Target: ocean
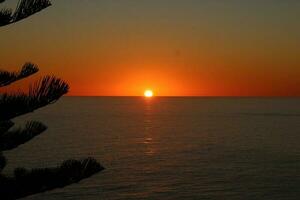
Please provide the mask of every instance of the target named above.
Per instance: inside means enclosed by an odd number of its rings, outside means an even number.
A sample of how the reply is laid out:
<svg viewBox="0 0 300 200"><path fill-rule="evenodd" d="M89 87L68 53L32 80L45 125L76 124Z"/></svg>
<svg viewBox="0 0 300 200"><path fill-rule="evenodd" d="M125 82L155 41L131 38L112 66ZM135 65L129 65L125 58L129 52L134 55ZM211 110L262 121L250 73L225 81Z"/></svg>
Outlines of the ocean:
<svg viewBox="0 0 300 200"><path fill-rule="evenodd" d="M24 198L28 200L37 200L41 199L52 200L72 199L79 200L96 200L100 199L113 200L168 199L231 200L239 199L244 200L300 200L300 98L210 98L156 97L149 99L141 97L64 97L59 102L14 120L21 125L26 120L36 120L44 122L49 128L46 132L14 150L5 153L9 163L4 171L9 174L16 167L34 168L41 167L52 167L69 158L82 158L90 156L95 157L106 169L98 174L77 184Z"/></svg>

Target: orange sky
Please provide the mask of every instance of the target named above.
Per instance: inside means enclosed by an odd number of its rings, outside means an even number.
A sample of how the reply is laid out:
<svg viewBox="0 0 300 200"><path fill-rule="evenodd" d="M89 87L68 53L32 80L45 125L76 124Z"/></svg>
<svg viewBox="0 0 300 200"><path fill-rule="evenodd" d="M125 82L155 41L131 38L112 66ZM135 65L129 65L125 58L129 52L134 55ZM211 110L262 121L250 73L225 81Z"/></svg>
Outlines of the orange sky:
<svg viewBox="0 0 300 200"><path fill-rule="evenodd" d="M41 69L40 73L29 80L23 81L12 88L26 88L29 82L44 74L54 74L64 78L70 84L71 88L69 95L92 96L132 96L142 95L145 89L152 89L158 96L300 96L300 36L300 29L298 25L300 3L296 1L277 1L263 2L255 0L247 3L238 1L223 2L186 0L122 1L62 1L54 0L53 5L48 9L19 23L5 27L0 29L0 69L15 70L26 61L31 61L39 65Z"/></svg>

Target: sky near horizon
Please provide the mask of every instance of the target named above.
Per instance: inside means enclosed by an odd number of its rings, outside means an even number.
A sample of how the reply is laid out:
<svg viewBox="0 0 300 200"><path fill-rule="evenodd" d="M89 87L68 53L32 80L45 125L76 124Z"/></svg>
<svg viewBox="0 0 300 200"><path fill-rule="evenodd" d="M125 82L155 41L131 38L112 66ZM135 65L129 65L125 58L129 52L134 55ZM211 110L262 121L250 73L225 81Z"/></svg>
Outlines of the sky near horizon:
<svg viewBox="0 0 300 200"><path fill-rule="evenodd" d="M0 28L0 69L17 70L25 61L32 61L40 66L40 73L31 79L23 81L13 86L13 89L22 88L37 77L46 74L55 74L64 79L70 84L71 88L69 95L92 96L135 96L142 95L145 89L152 89L156 95L167 96L300 96L300 28L299 24L300 14L300 1L294 0L274 0L270 1L248 0L231 0L225 1L211 0L65 0L52 0L52 6L33 16L15 24ZM17 2L13 0L7 0L6 6L14 6Z"/></svg>

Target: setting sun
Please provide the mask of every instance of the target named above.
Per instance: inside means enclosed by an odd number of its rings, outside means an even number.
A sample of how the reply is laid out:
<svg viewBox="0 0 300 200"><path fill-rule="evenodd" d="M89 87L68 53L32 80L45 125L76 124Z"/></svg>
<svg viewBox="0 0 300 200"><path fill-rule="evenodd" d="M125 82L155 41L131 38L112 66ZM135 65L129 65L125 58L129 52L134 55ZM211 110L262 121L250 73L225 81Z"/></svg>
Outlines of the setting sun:
<svg viewBox="0 0 300 200"><path fill-rule="evenodd" d="M144 92L144 96L147 97L153 97L153 93L152 90L147 90Z"/></svg>

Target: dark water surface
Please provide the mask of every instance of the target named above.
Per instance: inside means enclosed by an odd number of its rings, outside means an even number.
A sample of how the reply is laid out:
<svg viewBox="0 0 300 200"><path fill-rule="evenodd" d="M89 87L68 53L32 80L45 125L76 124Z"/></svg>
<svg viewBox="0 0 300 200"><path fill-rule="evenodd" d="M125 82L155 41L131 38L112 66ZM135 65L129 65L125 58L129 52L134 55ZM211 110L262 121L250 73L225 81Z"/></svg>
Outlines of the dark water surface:
<svg viewBox="0 0 300 200"><path fill-rule="evenodd" d="M39 120L48 125L49 129L37 138L15 150L6 153L9 163L5 172L10 173L14 167L23 166L27 168L53 166L68 158L80 158L88 156L96 157L107 169L103 172L72 186L28 197L27 200L48 199L52 200L71 199L79 200L84 199L94 200L103 199L113 200L122 199L177 199L232 200L236 199L271 200L300 200L300 99L295 99L220 98L155 98L151 99L135 98L66 97L57 103L40 110L32 114L19 118L15 121L21 122L25 119Z"/></svg>

